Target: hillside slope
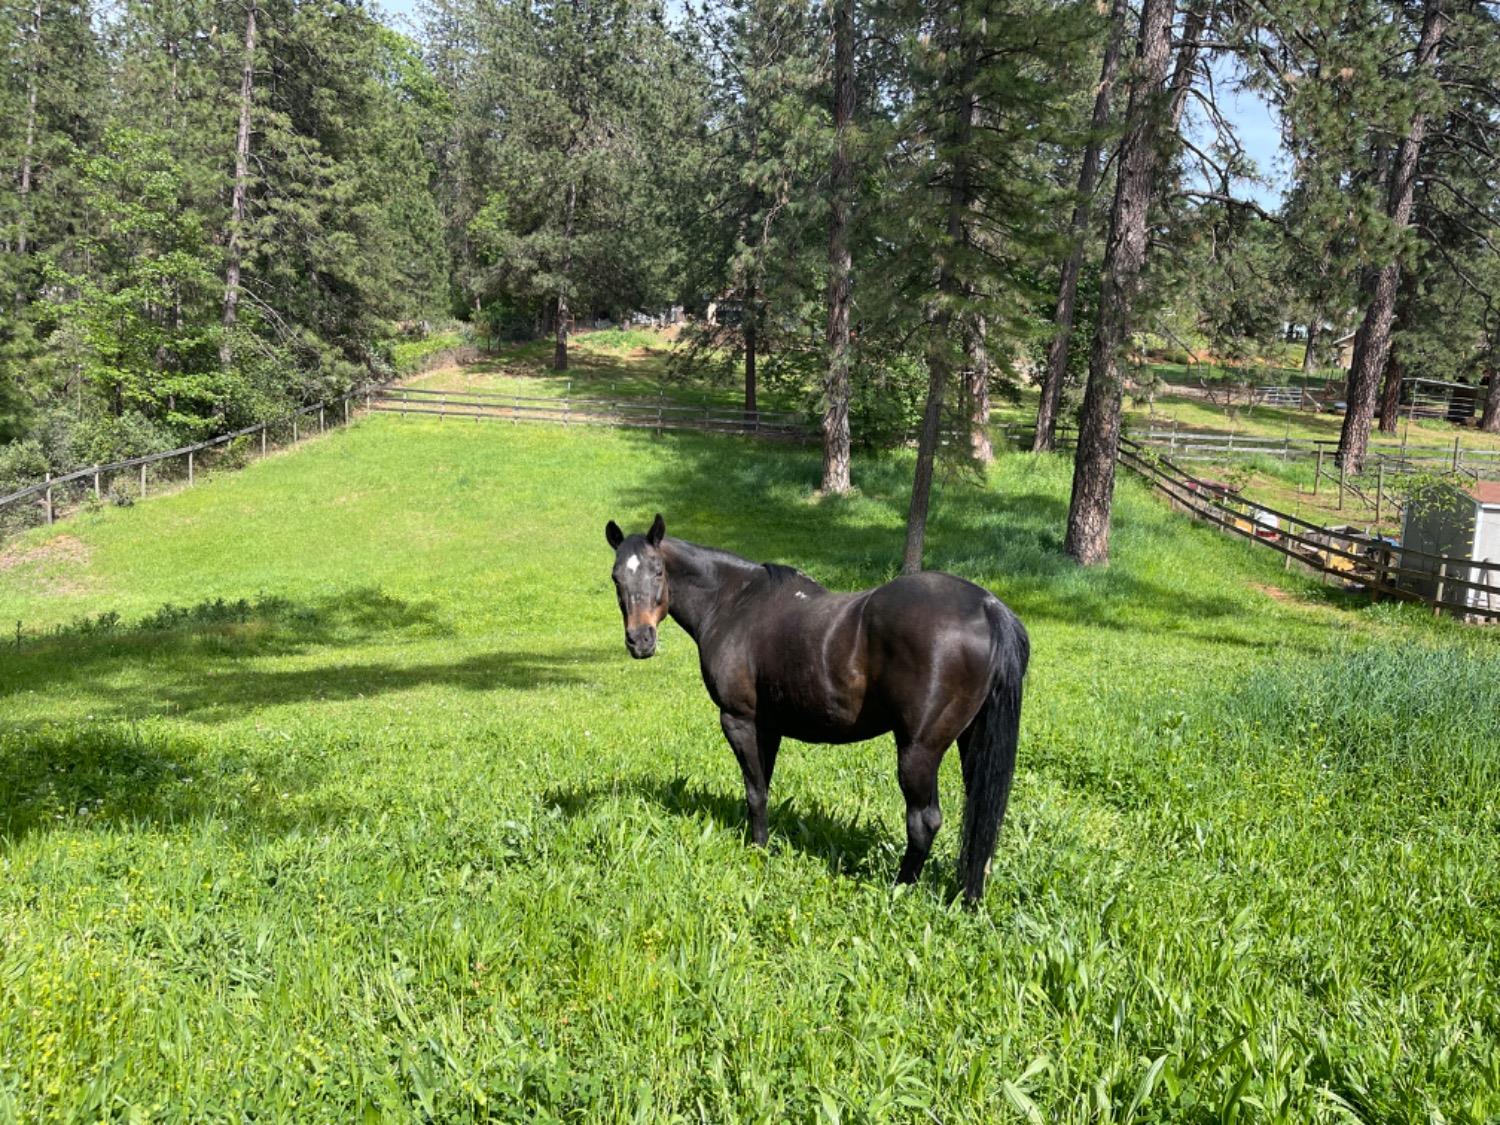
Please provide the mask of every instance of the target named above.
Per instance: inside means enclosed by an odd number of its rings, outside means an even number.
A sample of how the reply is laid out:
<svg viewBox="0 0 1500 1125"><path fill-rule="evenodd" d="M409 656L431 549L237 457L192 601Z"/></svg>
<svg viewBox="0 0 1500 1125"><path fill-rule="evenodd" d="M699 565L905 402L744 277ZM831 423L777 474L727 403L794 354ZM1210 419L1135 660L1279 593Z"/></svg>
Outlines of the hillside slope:
<svg viewBox="0 0 1500 1125"><path fill-rule="evenodd" d="M1337 1116L1345 1103L1369 1117L1480 1120L1500 1111L1495 992L1497 819L1500 671L1487 641L1392 607L1341 609L1246 546L1193 527L1124 481L1111 568L1082 573L1059 556L1069 472L1061 460L1007 456L984 486L949 481L936 499L928 562L983 582L1018 610L1034 638L1020 769L985 908L971 916L946 903L958 820L951 814L921 886L892 891L902 819L890 742L787 749L775 779L770 853L743 848L739 781L685 635L669 626L653 662L625 656L601 527L609 517L637 529L660 509L672 534L799 566L834 588L890 578L899 552L909 465L902 457L856 464L857 499L816 502L817 454L726 439L376 418L192 491L100 513L9 547L0 574L0 622L22 622L23 644L0 651L0 1113L66 1117L139 1107L167 1118L287 1114L340 1121L364 1113L576 1119L674 1113L696 1117L992 1120L1001 1104L1080 1122L1136 1104L1138 1121L1245 1112L1292 1120ZM960 807L956 756L943 770L944 804Z"/></svg>

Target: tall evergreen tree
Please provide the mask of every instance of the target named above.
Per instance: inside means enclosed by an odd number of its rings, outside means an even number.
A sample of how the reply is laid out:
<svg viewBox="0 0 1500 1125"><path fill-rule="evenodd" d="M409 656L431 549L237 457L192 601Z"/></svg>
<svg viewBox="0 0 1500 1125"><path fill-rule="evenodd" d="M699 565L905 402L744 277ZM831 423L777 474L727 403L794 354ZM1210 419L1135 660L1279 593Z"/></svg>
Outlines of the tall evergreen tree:
<svg viewBox="0 0 1500 1125"><path fill-rule="evenodd" d="M1119 166L1104 261L1099 313L1091 348L1089 374L1081 416L1064 551L1084 565L1106 563L1124 381L1121 355L1140 290L1147 249L1147 216L1157 185L1161 123L1169 108L1163 102L1169 61L1173 0L1144 0L1124 132L1117 157Z"/></svg>
<svg viewBox="0 0 1500 1125"><path fill-rule="evenodd" d="M985 451L973 435L986 407L977 377L1008 372L1008 363L990 365L994 339L1023 336L1040 264L1057 254L1048 217L1063 196L1036 168L1038 148L1059 139L1070 89L1066 78L1075 72L1086 37L1080 32L1078 9L1026 3L981 2L941 10L908 9L905 37L909 49L901 82L905 104L894 122L892 173L878 182L882 198L874 218L877 236L888 249L869 263L881 294L877 315L899 330L892 335L918 339L926 386L903 561L906 571L921 569L931 485L948 402L960 403L953 425L963 439L954 445L962 458Z"/></svg>
<svg viewBox="0 0 1500 1125"><path fill-rule="evenodd" d="M1069 230L1071 246L1063 262L1053 321L1055 330L1047 349L1040 388L1038 412L1033 442L1034 451L1051 451L1055 445L1055 430L1066 374L1086 238L1095 207L1094 197L1099 178L1102 148L1106 137L1128 7L1126 0L1113 0L1102 52L1099 75L1090 122L1090 130L1080 162L1076 199Z"/></svg>
<svg viewBox="0 0 1500 1125"><path fill-rule="evenodd" d="M822 489L826 493L842 494L850 489L850 440L849 417L851 261L849 231L853 170L850 148L855 104L854 47L854 0L834 0L831 10L833 23L834 57L832 80L832 105L835 136L830 172L829 269L828 296L828 365L825 388L826 400L822 425L823 453Z"/></svg>
<svg viewBox="0 0 1500 1125"><path fill-rule="evenodd" d="M1337 456L1344 468L1357 473L1363 469L1380 381L1388 359L1401 262L1395 247L1368 270L1361 291L1366 310L1356 337L1346 396L1347 403ZM1400 137L1387 173L1385 214L1394 238L1399 239L1411 220L1418 164L1430 108L1419 102L1411 113L1404 135ZM1419 94L1430 87L1447 21L1442 0L1424 0L1421 30L1408 78Z"/></svg>

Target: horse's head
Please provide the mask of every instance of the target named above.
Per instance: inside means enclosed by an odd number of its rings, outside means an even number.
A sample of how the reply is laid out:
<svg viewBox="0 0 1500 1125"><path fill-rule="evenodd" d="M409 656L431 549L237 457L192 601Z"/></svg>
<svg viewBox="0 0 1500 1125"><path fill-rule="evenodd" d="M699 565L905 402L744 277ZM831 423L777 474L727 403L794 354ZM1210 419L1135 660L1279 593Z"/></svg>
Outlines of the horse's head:
<svg viewBox="0 0 1500 1125"><path fill-rule="evenodd" d="M605 531L607 541L616 554L612 575L625 626L626 647L633 657L645 660L656 651L658 625L667 614L669 598L665 562L660 549L665 533L665 524L659 512L646 534L625 535L613 520L608 522Z"/></svg>

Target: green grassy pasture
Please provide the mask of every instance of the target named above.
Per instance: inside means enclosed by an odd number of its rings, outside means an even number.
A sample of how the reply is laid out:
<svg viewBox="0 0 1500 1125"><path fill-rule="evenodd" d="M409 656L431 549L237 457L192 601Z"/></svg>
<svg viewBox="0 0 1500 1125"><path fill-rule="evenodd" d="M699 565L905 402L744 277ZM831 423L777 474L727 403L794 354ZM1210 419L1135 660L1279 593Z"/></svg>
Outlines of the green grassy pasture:
<svg viewBox="0 0 1500 1125"><path fill-rule="evenodd" d="M704 378L669 378L668 363L676 346L672 333L645 328L583 331L571 337L569 345L570 369L561 373L551 370L554 344L546 339L500 347L477 363L441 368L409 381L409 385L428 389L495 391L529 397L640 400L723 410L743 407L743 385L733 381L717 382ZM805 396L762 384L757 395L758 408L764 411L798 410Z"/></svg>
<svg viewBox="0 0 1500 1125"><path fill-rule="evenodd" d="M1006 455L983 484L941 483L928 561L986 583L1019 611L1034 638L1019 772L987 899L975 913L949 903L960 799L956 754L942 771L948 820L920 885L891 888L904 836L891 743L785 749L775 782L770 850L745 848L738 773L697 675L694 646L672 625L648 663L626 657L601 527L611 516L637 530L659 509L675 534L798 565L836 588L888 579L900 551L908 459L857 460L858 497L817 501L818 452L706 437L375 417L189 491L87 515L0 553L0 623L22 622L21 645L0 651L0 1119L345 1120L1488 1121L1500 1113L1500 814L1500 667L1492 638L1391 606L1367 607L1282 574L1272 556L1187 523L1122 479L1111 567L1082 573L1059 556L1070 469L1061 459Z"/></svg>

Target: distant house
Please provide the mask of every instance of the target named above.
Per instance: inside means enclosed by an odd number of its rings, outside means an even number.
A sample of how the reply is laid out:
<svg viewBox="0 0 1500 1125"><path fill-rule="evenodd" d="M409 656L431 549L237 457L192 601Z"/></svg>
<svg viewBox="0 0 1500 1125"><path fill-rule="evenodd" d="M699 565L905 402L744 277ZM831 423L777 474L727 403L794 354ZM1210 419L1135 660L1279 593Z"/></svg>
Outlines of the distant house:
<svg viewBox="0 0 1500 1125"><path fill-rule="evenodd" d="M1401 565L1405 570L1422 572L1422 577L1405 576L1401 583L1426 596L1435 596L1439 582L1454 579L1500 586L1500 481L1481 481L1464 488L1445 489L1409 503L1404 518ZM1442 601L1500 610L1500 596L1464 587L1449 587L1442 592ZM1412 552L1466 560L1462 565L1443 564Z"/></svg>

